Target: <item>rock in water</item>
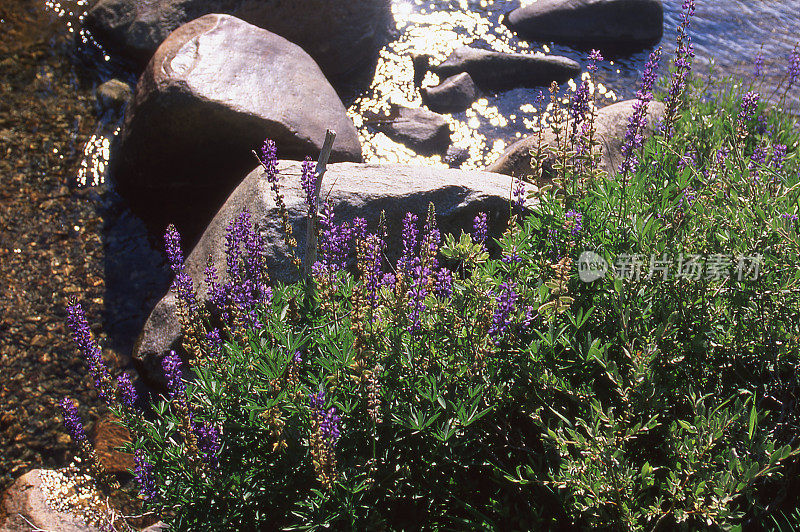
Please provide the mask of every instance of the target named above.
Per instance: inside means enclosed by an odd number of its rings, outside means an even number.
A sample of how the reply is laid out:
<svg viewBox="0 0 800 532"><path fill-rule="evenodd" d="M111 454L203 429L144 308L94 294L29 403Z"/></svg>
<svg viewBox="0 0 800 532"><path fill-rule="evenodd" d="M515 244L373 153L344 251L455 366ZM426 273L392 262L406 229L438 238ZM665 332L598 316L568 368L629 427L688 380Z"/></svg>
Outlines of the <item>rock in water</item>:
<svg viewBox="0 0 800 532"><path fill-rule="evenodd" d="M299 0L98 0L87 13L85 24L104 44L144 66L162 42L178 27L204 15L215 13L233 15L250 23L278 34L305 49L318 63L330 79L347 81L350 74L369 65L388 38L392 24L391 0L349 0L345 1Z"/></svg>
<svg viewBox="0 0 800 532"><path fill-rule="evenodd" d="M385 134L390 138L407 146L419 154L426 156L445 153L450 145L451 141L451 133L449 125L443 116L424 109L418 108L393 107L388 118L379 118L374 127Z"/></svg>
<svg viewBox="0 0 800 532"><path fill-rule="evenodd" d="M204 195L222 200L257 163L252 150L260 148L265 138L274 139L283 157L300 159L319 154L328 127L338 132L331 161L361 161L361 147L357 132L341 101L312 58L298 46L277 35L230 16L213 14L202 17L179 28L161 45L140 79L116 146L112 168L121 191L203 191Z"/></svg>
<svg viewBox="0 0 800 532"><path fill-rule="evenodd" d="M466 171L427 167L343 163L328 165L323 184L322 196L328 196L334 207L337 220L349 221L358 216L365 218L373 231L382 210L386 212L389 233L387 251L393 264L400 248L401 221L406 212L423 214L430 201L435 205L439 227L443 233L458 233L462 230L470 231L476 214L482 210L490 215L490 227L496 230L495 237L506 226L509 209L508 202L511 180L506 176L478 171ZM289 282L298 279L284 243L281 220L263 170L259 168L246 177L220 209L186 260L186 270L199 288L199 297L207 298L203 272L209 255L221 274L225 269L225 234L228 223L246 207L265 240L271 280ZM134 360L142 376L151 383L162 384L163 375L159 360L167 351L180 348L180 329L173 293L168 293L154 308L144 327L134 352ZM299 250L305 249L305 223L307 210L299 180L301 170L299 162L281 161L279 168L285 201Z"/></svg>
<svg viewBox="0 0 800 532"><path fill-rule="evenodd" d="M636 100L627 100L604 107L598 111L595 121L596 138L600 143L601 156L600 163L600 169L610 174L615 174L622 160L622 148L629 118L633 112L633 105ZM520 140L512 145L491 165L485 170L492 172L515 176L524 176L531 173L531 150L537 149L538 135L531 135ZM654 101L648 105L647 123L645 137L652 135L656 124L663 116L665 109L663 103ZM542 146L555 143L555 138L551 130L546 130L542 136ZM549 173L547 161L545 171ZM544 175L546 179L553 175Z"/></svg>
<svg viewBox="0 0 800 532"><path fill-rule="evenodd" d="M117 79L111 79L98 86L96 92L97 101L100 112L102 114L108 111L115 115L121 116L125 108L133 98L133 91L127 83Z"/></svg>
<svg viewBox="0 0 800 532"><path fill-rule="evenodd" d="M539 0L534 3L514 10L507 17L505 23L522 37L540 41L551 41L593 47L613 46L618 47L637 47L655 44L661 39L663 32L663 6L661 0Z"/></svg>
<svg viewBox="0 0 800 532"><path fill-rule="evenodd" d="M447 78L437 86L421 88L421 92L422 100L429 109L438 113L451 113L464 111L470 107L480 96L480 91L469 74L465 72Z"/></svg>
<svg viewBox="0 0 800 532"><path fill-rule="evenodd" d="M430 70L442 77L447 78L463 72L468 73L477 85L484 90L493 91L507 90L519 87L547 86L553 81L561 83L579 74L581 65L566 57L537 54L505 53L485 50L466 46L457 49L440 65L431 67Z"/></svg>

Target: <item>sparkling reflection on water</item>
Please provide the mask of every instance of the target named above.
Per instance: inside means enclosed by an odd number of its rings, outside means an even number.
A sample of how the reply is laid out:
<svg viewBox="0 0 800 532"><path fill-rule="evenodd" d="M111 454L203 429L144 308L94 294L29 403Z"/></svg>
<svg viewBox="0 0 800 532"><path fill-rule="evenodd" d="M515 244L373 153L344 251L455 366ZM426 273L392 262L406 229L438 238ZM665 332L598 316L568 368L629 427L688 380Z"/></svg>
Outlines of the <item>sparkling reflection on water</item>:
<svg viewBox="0 0 800 532"><path fill-rule="evenodd" d="M419 89L415 84L411 53L430 54L433 65L445 59L457 47L468 45L504 52L549 53L568 56L586 66L585 53L566 46L520 40L501 23L502 16L520 5L538 0L392 0L396 24L396 38L381 51L374 78L369 88L351 101L347 112L359 130L366 161L376 163L409 163L444 165L441 156L422 157L371 127L369 117L386 113L391 104L413 107L422 107ZM750 75L752 62L759 50L763 50L765 61L765 86L777 86L785 70L787 57L800 35L800 0L697 0L697 10L690 30L695 44L697 70L713 62L718 75ZM541 109L534 105L542 89L524 88L485 96L465 112L448 115L454 145L468 150L469 158L463 167L482 168L489 164L512 143L535 128ZM604 54L608 57L594 77L595 98L600 106L634 96L640 72L651 49L623 55ZM114 61L81 24L89 0L46 0L46 6L63 20L69 32L76 32L80 40L102 64ZM108 147L116 128L110 127L99 131L86 148L86 159L78 178L81 185L102 184L108 161ZM673 49L682 0L666 0L663 46L667 58ZM422 86L435 85L439 80L430 72L422 82ZM576 86L571 81L561 92L561 98Z"/></svg>

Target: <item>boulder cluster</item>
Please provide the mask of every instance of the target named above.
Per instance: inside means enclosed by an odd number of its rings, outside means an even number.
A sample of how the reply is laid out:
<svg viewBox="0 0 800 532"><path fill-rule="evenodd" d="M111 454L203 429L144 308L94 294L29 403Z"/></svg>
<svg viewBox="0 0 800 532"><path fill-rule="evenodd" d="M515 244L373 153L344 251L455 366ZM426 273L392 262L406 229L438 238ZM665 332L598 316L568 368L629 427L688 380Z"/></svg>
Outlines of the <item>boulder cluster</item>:
<svg viewBox="0 0 800 532"><path fill-rule="evenodd" d="M208 259L224 272L224 228L245 207L266 239L272 280L293 281L275 199L254 153L267 137L277 142L285 205L302 251L306 211L299 179L302 158L319 156L327 129L335 130L336 137L323 187L341 221L362 217L373 221L385 210L387 220L399 220L406 211L420 211L433 202L443 231L467 230L478 212L486 212L499 228L507 215L512 177L524 177L530 168L530 151L538 138L521 139L485 171L390 165L363 164L359 135L339 96L360 76L368 75L382 47L393 37L391 0L352 0L336 2L313 0L97 0L87 14L85 24L108 49L130 60L140 74L135 89L115 80L98 87L98 111L124 117L112 155L112 173L117 189L137 204L139 213L176 223L196 244L187 259L186 269L205 298L200 281ZM392 107L386 116L366 117L377 131L423 155L439 154L454 167L465 160L465 153L451 145L451 132L443 114L463 112L485 94L566 81L580 75L581 65L570 59L553 55L504 53L465 45L435 66L423 49L412 57L418 86L430 71L442 81L436 86L419 87L425 108ZM503 22L525 39L561 42L580 47L643 47L661 39L663 20L662 0L541 0L510 12ZM56 530L95 530L48 502L48 495L61 480L58 473L34 470L18 480L0 503L0 531L25 526ZM161 384L160 360L168 350L180 348L180 329L173 296L167 293L155 306L133 351L134 365L145 382L157 387ZM621 102L600 110L596 121L604 170L614 172L632 102ZM399 227L389 228L389 250L398 248ZM663 110L654 104L648 122L654 124Z"/></svg>

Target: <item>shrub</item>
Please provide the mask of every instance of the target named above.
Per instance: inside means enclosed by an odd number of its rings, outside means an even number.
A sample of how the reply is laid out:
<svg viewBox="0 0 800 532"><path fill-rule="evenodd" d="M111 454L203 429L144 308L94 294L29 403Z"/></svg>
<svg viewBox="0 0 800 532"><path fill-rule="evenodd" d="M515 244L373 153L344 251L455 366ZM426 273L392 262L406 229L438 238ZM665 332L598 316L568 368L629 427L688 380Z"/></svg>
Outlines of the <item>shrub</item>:
<svg viewBox="0 0 800 532"><path fill-rule="evenodd" d="M771 520L778 526L796 516L797 465L800 317L798 294L798 133L792 117L728 81L715 93L699 82L686 82L693 52L686 33L692 5L687 5L662 128L648 141L641 136L660 52L652 54L626 138L623 163L614 177L600 173L588 88L581 85L570 109L561 109L554 95L550 109L558 145L534 152L534 179L541 179L545 160L553 160L557 178L526 195L520 182L498 257L488 254L486 217L478 216L472 234L440 236L432 206L423 221L410 212L403 221L402 254L394 266L385 261L386 221L338 223L329 204L316 217L313 164L303 167L311 219L319 226L319 258L309 279L290 285L269 285L263 243L246 210L230 222L224 283L211 267L207 271L209 302L201 302L183 269L179 235L168 229L167 246L185 334L183 356L173 353L163 360L170 389L156 402L140 400L127 380L111 381L77 304L69 309L77 343L89 358L100 392L134 435L135 473L145 504L178 529L339 529L476 528L509 529L587 528L645 530L735 528ZM267 141L261 160L281 204L274 145Z"/></svg>

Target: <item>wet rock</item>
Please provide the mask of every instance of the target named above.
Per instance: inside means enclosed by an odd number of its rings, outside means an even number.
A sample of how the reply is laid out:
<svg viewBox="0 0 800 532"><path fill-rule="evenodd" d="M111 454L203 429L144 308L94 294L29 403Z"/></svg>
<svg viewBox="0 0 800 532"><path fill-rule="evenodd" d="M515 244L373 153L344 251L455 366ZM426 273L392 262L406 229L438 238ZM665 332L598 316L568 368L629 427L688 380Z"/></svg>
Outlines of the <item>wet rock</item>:
<svg viewBox="0 0 800 532"><path fill-rule="evenodd" d="M185 191L222 200L257 163L252 151L259 148L267 137L275 140L282 157L299 159L319 154L327 127L337 132L336 144L331 155L331 161L361 161L361 147L356 130L341 101L316 64L302 49L279 36L230 16L213 14L202 17L179 28L161 45L138 83L134 99L126 115L113 162L114 172L120 191Z"/></svg>
<svg viewBox="0 0 800 532"><path fill-rule="evenodd" d="M359 216L364 217L373 228L383 210L388 223L388 252L393 262L400 247L401 220L406 212L422 213L430 201L434 203L440 228L443 233L471 230L473 220L479 210L490 214L492 228L503 228L508 214L508 192L511 183L508 177L479 171L466 171L427 167L343 163L328 165L323 184L323 196L333 184L329 197L335 208L337 219L347 221ZM280 217L263 171L259 168L248 175L232 194L211 222L186 261L186 270L199 287L200 298L206 298L205 285L200 283L208 256L222 273L225 268L224 250L226 226L246 206L265 239L271 279L275 281L290 282L297 278L284 242ZM156 305L144 328L134 352L134 359L144 378L152 384L164 384L158 361L169 349L177 349L180 344L180 327L176 313L174 296L170 293ZM298 177L301 171L299 162L282 161L279 167L280 175L287 176L282 182L282 189L299 250L304 249L306 209Z"/></svg>
<svg viewBox="0 0 800 532"><path fill-rule="evenodd" d="M117 116L121 116L123 111L133 97L133 89L126 83L117 79L112 79L98 86L96 92L97 101L101 115L109 111Z"/></svg>
<svg viewBox="0 0 800 532"><path fill-rule="evenodd" d="M480 96L480 91L471 77L469 73L463 72L446 79L437 86L431 87L426 87L421 89L422 100L429 109L438 113L453 113L463 111L469 108Z"/></svg>
<svg viewBox="0 0 800 532"><path fill-rule="evenodd" d="M621 152L628 123L628 118L632 115L634 100L627 100L604 107L599 110L595 119L596 137L600 144L601 155L600 164L600 169L611 174L615 174L622 160ZM515 176L524 176L531 173L531 150L537 149L538 135L531 135L513 144L491 165L486 170L492 172ZM656 123L662 119L665 108L661 102L652 101L648 106L647 124L645 136L652 135ZM556 141L551 131L547 130L542 135L542 145L551 145ZM545 162L545 178L553 177L548 162Z"/></svg>
<svg viewBox="0 0 800 532"><path fill-rule="evenodd" d="M448 149L444 159L444 162L451 168L458 168L470 158L469 149L465 147L452 145Z"/></svg>
<svg viewBox="0 0 800 532"><path fill-rule="evenodd" d="M16 480L6 492L0 505L0 532L17 532L25 530L31 530L32 526L42 530L47 530L63 532L99 532L99 529L86 524L81 520L68 513L57 511L52 508L45 490L42 485L41 470L32 470Z"/></svg>
<svg viewBox="0 0 800 532"><path fill-rule="evenodd" d="M415 85L420 85L428 71L430 64L431 56L427 54L412 53L411 56L414 73L414 79Z"/></svg>
<svg viewBox="0 0 800 532"><path fill-rule="evenodd" d="M483 90L494 91L508 90L519 87L547 86L553 81L561 83L579 74L581 65L567 57L538 54L504 53L465 46L457 49L442 63L429 69L441 77L447 78L463 72L468 73L477 85Z"/></svg>
<svg viewBox="0 0 800 532"><path fill-rule="evenodd" d="M132 59L142 66L146 65L161 43L178 27L204 15L215 13L233 15L252 24L275 33L300 46L311 55L330 79L347 81L352 73L369 65L389 36L392 20L390 0L349 0L343 3L320 0L169 0L99 0L87 13L85 21L88 28L107 46Z"/></svg>
<svg viewBox="0 0 800 532"><path fill-rule="evenodd" d="M427 156L445 153L451 142L450 136L451 132L449 125L443 116L424 109L418 108L393 107L388 117L379 119L375 125L375 129L384 133L390 138L407 146L419 154Z"/></svg>
<svg viewBox="0 0 800 532"><path fill-rule="evenodd" d="M616 46L645 46L657 43L661 39L663 32L663 6L661 0L539 0L534 3L514 10L507 17L505 23L522 37L540 41L550 41L581 45L589 47Z"/></svg>

